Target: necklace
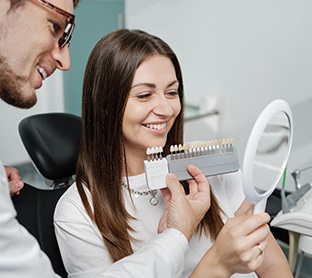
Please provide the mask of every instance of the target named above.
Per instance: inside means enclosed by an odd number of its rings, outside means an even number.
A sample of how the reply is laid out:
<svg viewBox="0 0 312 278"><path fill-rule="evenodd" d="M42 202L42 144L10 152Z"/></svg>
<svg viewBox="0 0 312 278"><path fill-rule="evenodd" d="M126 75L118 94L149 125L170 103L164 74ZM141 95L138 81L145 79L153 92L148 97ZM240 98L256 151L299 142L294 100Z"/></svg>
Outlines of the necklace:
<svg viewBox="0 0 312 278"><path fill-rule="evenodd" d="M130 188L130 192L136 197L145 196L149 194L152 195L152 196L149 201L152 206L154 206L158 205L159 201L159 200L156 196L156 195L158 191L156 188L155 190L141 191L135 190ZM129 185L123 182L122 183L123 187L128 190L129 190Z"/></svg>

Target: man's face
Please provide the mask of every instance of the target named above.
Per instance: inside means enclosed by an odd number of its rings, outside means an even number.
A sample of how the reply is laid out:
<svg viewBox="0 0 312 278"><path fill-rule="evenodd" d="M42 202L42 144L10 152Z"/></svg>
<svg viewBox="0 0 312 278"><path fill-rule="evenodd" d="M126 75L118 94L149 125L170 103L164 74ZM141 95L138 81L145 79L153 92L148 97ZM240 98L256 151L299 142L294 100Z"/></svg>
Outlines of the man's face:
<svg viewBox="0 0 312 278"><path fill-rule="evenodd" d="M10 4L9 0L0 0L0 7L0 98L12 105L22 108L30 108L37 102L36 89L40 88L44 79L52 74L56 69L67 70L70 68L70 59L68 46L60 47L59 40L63 33L69 18L45 6L39 0L27 0L15 10L10 10ZM73 4L72 0L49 0L49 3L69 13L73 14Z"/></svg>

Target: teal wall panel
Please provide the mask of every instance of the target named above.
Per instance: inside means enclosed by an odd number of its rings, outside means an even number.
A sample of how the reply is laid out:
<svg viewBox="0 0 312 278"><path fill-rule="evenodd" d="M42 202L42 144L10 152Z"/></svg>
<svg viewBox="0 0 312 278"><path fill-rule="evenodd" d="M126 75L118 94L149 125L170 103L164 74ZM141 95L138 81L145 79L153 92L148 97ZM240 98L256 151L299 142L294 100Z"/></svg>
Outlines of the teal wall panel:
<svg viewBox="0 0 312 278"><path fill-rule="evenodd" d="M64 96L65 112L81 115L81 108L82 86L84 72L86 63L92 49L100 38L112 31L124 27L124 0L80 0L79 5L75 11L76 19L76 26L70 46L71 62L71 69L64 73Z"/></svg>

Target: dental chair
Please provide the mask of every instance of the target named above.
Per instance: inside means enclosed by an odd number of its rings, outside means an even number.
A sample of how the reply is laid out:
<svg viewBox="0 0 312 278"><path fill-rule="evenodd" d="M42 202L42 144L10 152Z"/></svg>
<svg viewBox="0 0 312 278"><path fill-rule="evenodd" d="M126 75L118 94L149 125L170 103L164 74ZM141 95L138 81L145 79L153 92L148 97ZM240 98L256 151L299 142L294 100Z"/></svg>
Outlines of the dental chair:
<svg viewBox="0 0 312 278"><path fill-rule="evenodd" d="M265 211L269 214L271 218L270 223L273 219L282 209L281 190L279 189L275 189L270 197L268 198L267 203L266 209ZM272 233L275 238L287 244L288 246L289 242L289 238L288 231L284 229L276 227L270 226L271 233ZM290 192L286 192L287 196Z"/></svg>
<svg viewBox="0 0 312 278"><path fill-rule="evenodd" d="M55 272L62 277L67 277L67 273L64 267L54 231L53 220L54 209L59 199L74 181L80 140L81 124L81 118L72 114L62 113L49 113L30 116L22 120L19 125L19 133L23 143L35 167L47 182L46 189L39 188L34 185L25 184L19 195L12 197L17 213L17 219L38 241L43 251L47 254L51 261Z"/></svg>
<svg viewBox="0 0 312 278"><path fill-rule="evenodd" d="M275 216L283 209L282 205L281 190L279 189L275 189L272 194L268 199L267 204L266 211L271 217L271 222ZM272 226L270 226L271 231L275 238L280 240L287 244L289 244L289 235L287 230L280 228ZM302 169L295 169L290 173L294 180L295 184L295 189L296 191L300 190L302 186L303 187L301 183L300 178L301 173L312 169L312 166L309 166ZM292 193L293 192L287 191L286 190L285 195L286 197Z"/></svg>

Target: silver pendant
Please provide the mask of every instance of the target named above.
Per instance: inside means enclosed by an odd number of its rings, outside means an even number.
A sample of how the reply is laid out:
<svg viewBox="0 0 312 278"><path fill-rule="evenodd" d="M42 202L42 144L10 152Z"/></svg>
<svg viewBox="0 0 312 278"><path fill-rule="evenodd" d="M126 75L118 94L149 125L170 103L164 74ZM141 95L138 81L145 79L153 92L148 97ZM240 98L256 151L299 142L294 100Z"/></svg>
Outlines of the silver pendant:
<svg viewBox="0 0 312 278"><path fill-rule="evenodd" d="M154 196L152 196L149 201L152 206L154 206L158 205L159 201L158 198L157 198Z"/></svg>
<svg viewBox="0 0 312 278"><path fill-rule="evenodd" d="M149 201L152 206L154 206L158 205L159 201L160 200L156 197L155 197L157 193L157 190L151 190L150 193L152 196Z"/></svg>

